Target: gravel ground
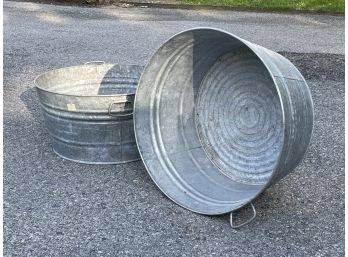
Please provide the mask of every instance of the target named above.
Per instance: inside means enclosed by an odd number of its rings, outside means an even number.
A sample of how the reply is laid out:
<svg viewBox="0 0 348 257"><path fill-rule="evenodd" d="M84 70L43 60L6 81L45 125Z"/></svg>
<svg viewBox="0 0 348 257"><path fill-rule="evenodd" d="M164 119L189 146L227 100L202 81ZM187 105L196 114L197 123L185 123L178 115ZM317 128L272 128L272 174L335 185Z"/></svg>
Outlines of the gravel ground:
<svg viewBox="0 0 348 257"><path fill-rule="evenodd" d="M344 256L344 94L343 17L315 15L290 15L229 12L204 12L149 9L89 8L45 5L4 1L4 216L4 256L229 256L268 256L272 253L277 256ZM85 165L63 160L53 153L40 111L33 85L33 79L44 70L96 60L128 64L137 63L144 64L156 48L169 36L181 30L195 26L211 26L227 30L247 39L282 53L297 65L305 77L311 89L315 107L315 129L311 145L304 160L293 173L263 193L254 203L259 214L254 222L240 230L232 230L229 226L227 215L213 217L195 214L176 205L164 196L154 185L141 162L122 165Z"/></svg>

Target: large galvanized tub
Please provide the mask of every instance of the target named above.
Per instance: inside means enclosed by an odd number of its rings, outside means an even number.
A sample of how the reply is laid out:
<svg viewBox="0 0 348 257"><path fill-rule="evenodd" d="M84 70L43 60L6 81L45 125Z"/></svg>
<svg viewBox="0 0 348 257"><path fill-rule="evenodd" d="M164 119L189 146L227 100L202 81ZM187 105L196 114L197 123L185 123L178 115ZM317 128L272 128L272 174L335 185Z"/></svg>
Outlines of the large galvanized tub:
<svg viewBox="0 0 348 257"><path fill-rule="evenodd" d="M302 75L287 59L276 53L224 31L207 28L197 28L177 34L164 43L153 56L145 68L137 89L134 113L135 132L139 150L148 172L155 183L168 197L181 206L198 213L213 215L231 212L249 203L268 187L292 171L303 157L309 144L312 132L313 120L313 105L309 89Z"/></svg>
<svg viewBox="0 0 348 257"><path fill-rule="evenodd" d="M135 141L133 125L133 115L134 95L143 67L134 65L127 66L92 62L88 64L49 71L39 76L35 81L39 98L54 151L61 157L78 162L92 164L105 164L124 163L134 161L140 158Z"/></svg>

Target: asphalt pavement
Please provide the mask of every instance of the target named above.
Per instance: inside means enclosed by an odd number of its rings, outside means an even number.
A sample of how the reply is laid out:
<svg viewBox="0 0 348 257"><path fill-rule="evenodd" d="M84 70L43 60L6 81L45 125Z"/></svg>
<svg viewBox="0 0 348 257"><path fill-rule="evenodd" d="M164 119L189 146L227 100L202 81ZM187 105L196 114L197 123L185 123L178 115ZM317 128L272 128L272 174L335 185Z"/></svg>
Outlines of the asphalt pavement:
<svg viewBox="0 0 348 257"><path fill-rule="evenodd" d="M111 7L93 8L4 1L4 231L4 256L237 256L241 257L260 256L344 256L344 20L343 16L196 10L172 10L144 8L127 8ZM197 26L224 29L250 41L279 52L289 58L302 72L311 88L315 109L315 128L310 147L303 161L294 172L263 193L255 202L258 215L255 221L242 229L234 230L229 227L228 215L216 216L206 216L193 213L178 206L163 195L149 177L141 161L122 165L84 165L65 160L55 155L50 144L33 83L36 76L47 70L98 60L122 64L145 64L152 54L164 41L177 32Z"/></svg>

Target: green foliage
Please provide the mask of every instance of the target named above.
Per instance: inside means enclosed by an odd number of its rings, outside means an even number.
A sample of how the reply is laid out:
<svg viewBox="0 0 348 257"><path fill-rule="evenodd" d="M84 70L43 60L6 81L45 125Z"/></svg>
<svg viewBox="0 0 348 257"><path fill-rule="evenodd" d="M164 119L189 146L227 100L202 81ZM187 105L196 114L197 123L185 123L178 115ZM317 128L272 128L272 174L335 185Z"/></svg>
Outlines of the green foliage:
<svg viewBox="0 0 348 257"><path fill-rule="evenodd" d="M181 2L186 4L203 5L226 6L232 7L243 8L259 9L268 10L304 10L308 11L329 12L339 12L344 13L344 0L180 0Z"/></svg>

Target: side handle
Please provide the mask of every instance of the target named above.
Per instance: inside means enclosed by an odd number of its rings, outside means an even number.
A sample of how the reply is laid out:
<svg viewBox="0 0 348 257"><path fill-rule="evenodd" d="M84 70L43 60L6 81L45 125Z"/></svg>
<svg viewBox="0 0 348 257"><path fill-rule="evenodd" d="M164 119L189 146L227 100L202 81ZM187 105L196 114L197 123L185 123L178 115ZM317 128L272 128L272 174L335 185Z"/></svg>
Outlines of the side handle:
<svg viewBox="0 0 348 257"><path fill-rule="evenodd" d="M123 117L132 116L133 114L133 112L127 113L126 114L112 113L112 108L114 104L117 104L117 102L113 102L109 105L108 112L109 116L116 117Z"/></svg>
<svg viewBox="0 0 348 257"><path fill-rule="evenodd" d="M248 224L253 220L255 219L256 215L256 210L253 204L251 203L249 204L251 205L253 212L253 216L251 218L240 224L234 224L233 219L233 212L230 213L230 224L233 229L241 228L242 227Z"/></svg>

